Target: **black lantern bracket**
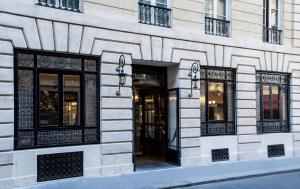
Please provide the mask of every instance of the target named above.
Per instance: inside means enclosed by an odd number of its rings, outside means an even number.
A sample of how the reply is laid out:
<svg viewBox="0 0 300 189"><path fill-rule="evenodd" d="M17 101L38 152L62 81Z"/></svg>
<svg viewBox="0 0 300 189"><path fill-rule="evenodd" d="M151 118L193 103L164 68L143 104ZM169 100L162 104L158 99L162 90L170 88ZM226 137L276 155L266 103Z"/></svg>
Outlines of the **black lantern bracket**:
<svg viewBox="0 0 300 189"><path fill-rule="evenodd" d="M198 81L200 80L197 76L197 74L200 70L199 62L194 62L191 67L190 71L188 75L190 77L191 83L191 89L190 89L191 91L189 95L189 97L192 97L193 95L193 90L199 89L198 88Z"/></svg>
<svg viewBox="0 0 300 189"><path fill-rule="evenodd" d="M116 72L117 70L119 78L119 82L118 91L116 93L117 96L120 96L121 94L121 87L124 87L126 83L126 79L127 75L124 71L125 61L126 63L125 56L123 55L121 55L119 59L119 64L117 68L116 67Z"/></svg>

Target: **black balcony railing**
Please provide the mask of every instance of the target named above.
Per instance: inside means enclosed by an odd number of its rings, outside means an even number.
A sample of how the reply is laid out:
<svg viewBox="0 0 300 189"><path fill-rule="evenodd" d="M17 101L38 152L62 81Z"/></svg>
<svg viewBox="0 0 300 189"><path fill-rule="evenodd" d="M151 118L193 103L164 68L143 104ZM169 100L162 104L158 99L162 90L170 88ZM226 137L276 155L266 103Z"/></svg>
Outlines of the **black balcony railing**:
<svg viewBox="0 0 300 189"><path fill-rule="evenodd" d="M282 30L277 29L279 28L274 27L272 28L264 27L263 30L263 41L266 42L277 44L281 44L281 40Z"/></svg>
<svg viewBox="0 0 300 189"><path fill-rule="evenodd" d="M167 8L160 7L146 4L140 3L139 4L139 21L140 23L153 25L165 27L171 27L171 9Z"/></svg>
<svg viewBox="0 0 300 189"><path fill-rule="evenodd" d="M289 132L290 129L289 124L287 121L258 121L257 124L257 131L259 134L266 133L276 133Z"/></svg>
<svg viewBox="0 0 300 189"><path fill-rule="evenodd" d="M38 0L38 5L50 7L55 8L67 10L74 11L80 11L80 1L82 0Z"/></svg>
<svg viewBox="0 0 300 189"><path fill-rule="evenodd" d="M201 125L201 135L204 136L210 136L227 135L234 135L236 132L236 128L234 122L223 122L217 123L219 122L211 123L202 122Z"/></svg>
<svg viewBox="0 0 300 189"><path fill-rule="evenodd" d="M205 17L205 33L207 34L220 36L229 37L229 29L230 21L225 20L221 19L213 18L209 17Z"/></svg>

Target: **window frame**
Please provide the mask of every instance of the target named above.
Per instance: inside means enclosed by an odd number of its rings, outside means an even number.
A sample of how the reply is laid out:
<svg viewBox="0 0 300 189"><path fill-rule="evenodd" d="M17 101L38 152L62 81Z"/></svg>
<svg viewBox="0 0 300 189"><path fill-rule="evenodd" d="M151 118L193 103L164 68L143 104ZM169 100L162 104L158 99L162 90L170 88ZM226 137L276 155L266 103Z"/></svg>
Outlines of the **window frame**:
<svg viewBox="0 0 300 189"><path fill-rule="evenodd" d="M263 26L268 28L272 28L271 23L272 6L272 1L275 1L273 0L264 0L263 3ZM279 31L281 28L281 10L282 4L281 0L274 0L276 1L278 6L276 10L277 10L277 15L276 20L277 24L276 27Z"/></svg>
<svg viewBox="0 0 300 189"><path fill-rule="evenodd" d="M212 124L216 124L221 123L225 124L226 132L227 133L212 133L212 134L208 132L208 128L204 128L207 132L205 134L201 132L201 136L213 136L232 135L236 135L237 131L235 130L237 129L236 124L236 92L236 71L235 69L227 68L213 67L205 66L201 66L200 71L200 99L202 95L201 92L201 82L204 81L205 83L205 111L206 113L204 122L201 115L200 121L202 130L203 132L203 127L209 127L211 123ZM224 113L224 120L209 120L209 109L208 100L209 102L208 95L208 85L210 82L219 83L223 83L224 87L224 97L223 95L224 105L223 109ZM217 70L224 71L226 75L228 71L232 73L232 78L231 80L227 79L212 79L208 78L207 73L208 70ZM228 83L232 83L232 121L228 121L228 114L229 116L228 109ZM234 132L228 132L228 124L231 123L234 128ZM205 70L205 75L204 77L201 71L201 70ZM225 76L226 78L229 76Z"/></svg>
<svg viewBox="0 0 300 189"><path fill-rule="evenodd" d="M14 86L15 94L14 92L15 111L14 126L15 124L14 134L15 138L14 147L15 150L23 150L45 148L61 147L100 144L100 88L101 84L100 77L100 57L96 56L78 55L70 53L62 53L43 51L36 50L18 49L18 48L14 50ZM40 121L40 79L39 81L40 74L55 74L58 78L58 92L59 96L58 113L59 120L58 121L58 126L41 126ZM63 123L64 109L63 111L64 103L64 94L63 90L64 86L64 82L63 75L76 75L80 76L80 103L79 107L80 111L78 115L80 116L79 124L75 125L64 125ZM32 93L33 97L32 114L32 129L20 128L19 125L19 82L18 80L19 70L28 71L28 70L32 71L32 81L33 89ZM64 131L77 131L75 130L81 131L81 143L66 143L39 145L37 142L37 136L39 132ZM86 107L85 98L86 94L85 87L85 79L87 75L94 75L96 78L96 84L97 88L95 89L96 99L95 110L96 108L96 126L90 126L86 125L86 115L85 111ZM81 70L64 69L60 68L44 67L39 67L37 61L37 55L45 56L49 56L65 58L73 58L80 59L81 66ZM19 132L34 132L34 142L32 146L24 145L18 145L19 136ZM34 62L32 67L24 66L19 66L18 55L20 54L29 54L34 56ZM85 130L94 129L97 131L96 136L97 141L91 142L85 142ZM84 61L86 60L93 60L96 64L96 71L89 71L85 70Z"/></svg>
<svg viewBox="0 0 300 189"><path fill-rule="evenodd" d="M258 94L258 89L259 91L259 102L257 99L256 106L260 106L256 108L256 115L258 116L258 112L260 117L258 117L257 118L257 133L259 134L272 133L283 133L290 132L290 74L286 73L276 72L268 72L260 71L256 72L256 97ZM279 119L275 119L271 118L269 119L265 119L264 113L263 92L263 88L264 86L268 86L270 92L269 97L270 113L272 118L273 116L273 111L272 92L272 86L277 86L278 88L278 103ZM278 123L282 124L283 123L287 124L286 125L285 131L281 126L281 131L275 130L269 131L265 131L265 127L264 124L266 124L267 123L272 124ZM285 77L287 81L285 81L282 79L278 82L264 82L262 78L265 75L276 75L281 78ZM282 99L281 92L285 87L286 93L285 92L286 98L285 100L286 102L285 106L286 110L286 120L283 120L282 107L283 109L281 102ZM260 124L262 124L263 125L261 128ZM258 110L259 107L259 112Z"/></svg>

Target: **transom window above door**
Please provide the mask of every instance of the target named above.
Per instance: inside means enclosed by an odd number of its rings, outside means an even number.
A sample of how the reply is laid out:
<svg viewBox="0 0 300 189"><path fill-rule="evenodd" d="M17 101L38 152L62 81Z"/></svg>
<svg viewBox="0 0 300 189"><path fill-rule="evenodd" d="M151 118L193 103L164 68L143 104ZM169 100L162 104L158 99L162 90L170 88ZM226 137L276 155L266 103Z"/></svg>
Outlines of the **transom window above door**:
<svg viewBox="0 0 300 189"><path fill-rule="evenodd" d="M230 0L206 0L205 3L205 33L208 34L222 36L229 37L229 27L230 23L228 20L228 1Z"/></svg>
<svg viewBox="0 0 300 189"><path fill-rule="evenodd" d="M140 23L153 25L165 27L171 27L171 16L170 1L172 0L139 0L139 21Z"/></svg>

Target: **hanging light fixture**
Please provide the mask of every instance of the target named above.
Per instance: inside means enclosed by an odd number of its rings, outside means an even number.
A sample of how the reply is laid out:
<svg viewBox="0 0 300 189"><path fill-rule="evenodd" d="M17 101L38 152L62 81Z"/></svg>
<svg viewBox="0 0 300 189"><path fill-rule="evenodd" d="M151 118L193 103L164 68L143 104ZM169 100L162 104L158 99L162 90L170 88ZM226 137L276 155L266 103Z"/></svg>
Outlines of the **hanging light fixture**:
<svg viewBox="0 0 300 189"><path fill-rule="evenodd" d="M119 59L119 64L117 68L116 69L117 73L118 71L119 81L119 89L116 93L116 95L120 96L121 94L120 90L122 86L123 87L124 87L126 82L126 78L127 74L124 72L125 60L125 56L123 55L121 55Z"/></svg>
<svg viewBox="0 0 300 189"><path fill-rule="evenodd" d="M198 62L194 62L191 67L191 69L189 73L189 77L191 78L191 94L190 92L189 97L192 97L193 95L193 90L198 89L198 81L200 80L197 76L198 71L199 73L199 64Z"/></svg>

